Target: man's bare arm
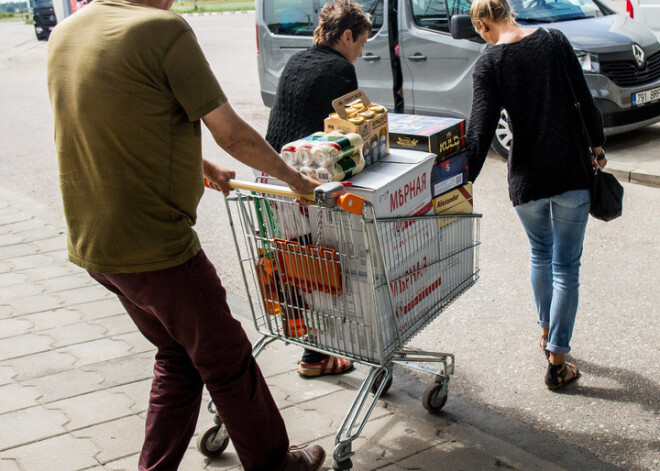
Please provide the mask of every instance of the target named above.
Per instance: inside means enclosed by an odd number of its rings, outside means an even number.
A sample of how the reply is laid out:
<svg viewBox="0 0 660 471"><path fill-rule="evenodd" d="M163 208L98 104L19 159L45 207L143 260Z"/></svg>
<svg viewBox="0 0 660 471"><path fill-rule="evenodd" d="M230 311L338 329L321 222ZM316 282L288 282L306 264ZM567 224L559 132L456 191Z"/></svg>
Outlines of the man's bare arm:
<svg viewBox="0 0 660 471"><path fill-rule="evenodd" d="M262 171L287 183L294 190L301 193L310 193L320 183L305 176L286 164L276 151L268 144L262 136L234 112L228 101L203 117L203 121L211 132L217 144L239 161L251 167ZM205 161L204 166L205 173L208 179L207 169L212 170L215 164Z"/></svg>

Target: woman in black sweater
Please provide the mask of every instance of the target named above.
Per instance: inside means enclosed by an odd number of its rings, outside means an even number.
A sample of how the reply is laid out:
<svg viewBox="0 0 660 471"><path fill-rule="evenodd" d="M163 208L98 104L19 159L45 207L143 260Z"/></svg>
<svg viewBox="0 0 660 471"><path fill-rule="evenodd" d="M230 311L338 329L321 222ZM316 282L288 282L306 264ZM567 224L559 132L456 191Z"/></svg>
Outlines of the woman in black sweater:
<svg viewBox="0 0 660 471"><path fill-rule="evenodd" d="M498 122L501 108L507 111L514 138L508 161L508 177L510 198L528 236L531 249L531 282L542 333L539 344L549 359L545 382L550 389L561 387L580 377L576 366L565 362L564 355L570 351L569 344L577 311L580 261L590 205L588 169L592 166L587 144L581 137L580 124L565 75L561 55L582 110L592 145L602 169L606 162L602 147L604 140L602 118L588 88L578 61L569 42L560 31L522 28L515 21L513 12L506 0L474 0L470 12L476 31L491 45L479 58L473 72L473 105L467 133L470 181L474 181L481 170Z"/></svg>
<svg viewBox="0 0 660 471"><path fill-rule="evenodd" d="M277 152L286 144L323 130L325 118L333 112L332 101L358 88L356 72L353 64L362 54L362 49L371 31L371 23L361 6L352 0L336 0L325 5L320 15L319 25L314 32L314 46L298 53L290 58L280 78L275 101L271 111L266 139ZM339 374L350 370L353 364L346 359L330 356L306 349L297 370L303 376L314 377L329 374ZM295 293L287 304L299 305L305 302Z"/></svg>

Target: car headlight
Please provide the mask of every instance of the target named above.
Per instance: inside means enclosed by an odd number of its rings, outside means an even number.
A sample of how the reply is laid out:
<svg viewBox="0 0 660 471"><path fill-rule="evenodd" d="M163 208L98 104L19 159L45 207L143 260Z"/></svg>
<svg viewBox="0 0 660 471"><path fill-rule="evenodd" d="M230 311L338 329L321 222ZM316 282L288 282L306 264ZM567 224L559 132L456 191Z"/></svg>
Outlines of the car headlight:
<svg viewBox="0 0 660 471"><path fill-rule="evenodd" d="M600 71L598 56L595 54L575 49L575 53L579 61L584 72L596 73Z"/></svg>

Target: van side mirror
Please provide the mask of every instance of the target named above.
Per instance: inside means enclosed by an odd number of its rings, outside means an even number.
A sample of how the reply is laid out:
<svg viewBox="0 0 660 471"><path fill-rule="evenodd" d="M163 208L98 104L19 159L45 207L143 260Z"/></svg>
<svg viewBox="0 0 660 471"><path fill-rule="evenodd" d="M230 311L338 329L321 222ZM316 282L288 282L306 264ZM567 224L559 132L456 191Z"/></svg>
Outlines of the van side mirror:
<svg viewBox="0 0 660 471"><path fill-rule="evenodd" d="M483 39L478 35L473 26L469 15L461 14L451 16L450 30L451 34L454 39L465 39L483 43Z"/></svg>

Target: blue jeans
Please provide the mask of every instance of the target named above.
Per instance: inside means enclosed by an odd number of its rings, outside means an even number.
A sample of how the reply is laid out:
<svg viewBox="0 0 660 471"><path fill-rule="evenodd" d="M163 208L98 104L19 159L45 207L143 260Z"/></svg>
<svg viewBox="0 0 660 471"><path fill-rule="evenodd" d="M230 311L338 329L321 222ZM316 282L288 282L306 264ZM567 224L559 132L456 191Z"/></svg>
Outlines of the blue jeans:
<svg viewBox="0 0 660 471"><path fill-rule="evenodd" d="M538 324L543 328L549 328L547 350L556 353L568 353L578 305L579 277L579 270L584 238L590 207L590 196L588 190L573 190L559 195L530 202L514 207L528 235L531 251L531 283L539 318Z"/></svg>

